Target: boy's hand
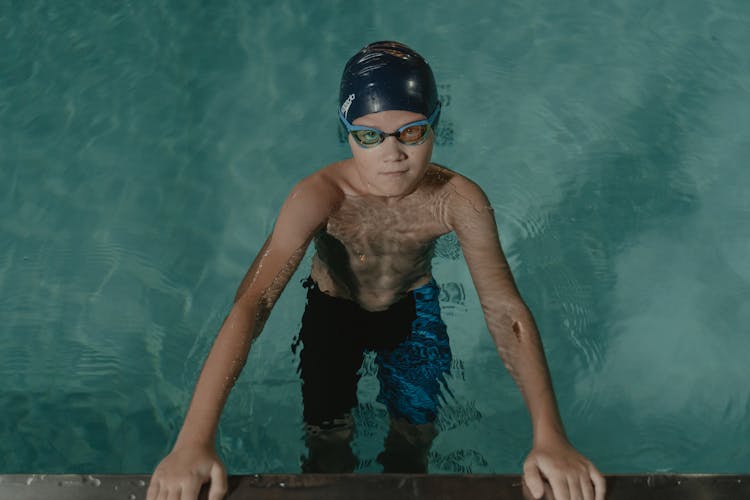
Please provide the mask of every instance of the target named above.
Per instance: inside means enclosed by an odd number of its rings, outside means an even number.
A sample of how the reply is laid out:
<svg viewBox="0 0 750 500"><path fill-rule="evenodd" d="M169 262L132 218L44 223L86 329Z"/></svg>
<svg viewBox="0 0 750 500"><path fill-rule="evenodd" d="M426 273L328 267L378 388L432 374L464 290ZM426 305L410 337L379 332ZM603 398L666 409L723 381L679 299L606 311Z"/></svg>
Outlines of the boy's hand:
<svg viewBox="0 0 750 500"><path fill-rule="evenodd" d="M545 487L543 478L547 480L551 486L554 500L605 500L606 481L593 464L572 447L565 439L550 443L546 443L534 446L528 456L524 464L524 480L529 490L535 499L544 497Z"/></svg>
<svg viewBox="0 0 750 500"><path fill-rule="evenodd" d="M209 500L222 500L227 490L227 477L225 469L214 449L208 445L207 447L190 447L176 448L162 460L152 475L147 495L147 500L197 500L202 484L210 480L211 483L208 496Z"/></svg>

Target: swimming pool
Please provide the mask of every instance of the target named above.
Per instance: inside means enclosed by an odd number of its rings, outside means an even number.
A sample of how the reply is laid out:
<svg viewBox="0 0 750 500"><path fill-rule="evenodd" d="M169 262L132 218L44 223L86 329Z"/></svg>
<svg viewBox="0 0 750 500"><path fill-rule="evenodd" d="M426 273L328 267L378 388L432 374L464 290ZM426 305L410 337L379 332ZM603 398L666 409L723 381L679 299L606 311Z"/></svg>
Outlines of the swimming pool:
<svg viewBox="0 0 750 500"><path fill-rule="evenodd" d="M297 178L350 153L338 137L335 109L339 74L349 54L370 40L395 38L413 46L431 61L446 106L434 159L481 183L495 207L503 243L520 288L539 324L568 435L605 472L747 472L750 467L749 325L750 321L750 176L743 161L750 152L750 62L744 50L750 42L750 6L740 1L639 1L484 3L480 9L460 9L452 2L410 3L418 23L392 1L355 7L349 2L165 2L160 4L6 3L0 10L0 211L0 317L3 327L0 343L0 472L149 472L170 448L180 426L200 367L240 280L271 227L279 205ZM455 358L450 386L455 397L444 408L429 464L433 472L517 472L530 444L530 428L521 397L494 351L455 238L443 239L434 266ZM297 472L302 452L299 380L290 344L298 328L305 296L299 282L309 268L309 254L275 310L227 404L220 429L220 450L231 472ZM387 428L384 409L374 401L378 383L371 373L361 382L355 444L361 471L372 472Z"/></svg>

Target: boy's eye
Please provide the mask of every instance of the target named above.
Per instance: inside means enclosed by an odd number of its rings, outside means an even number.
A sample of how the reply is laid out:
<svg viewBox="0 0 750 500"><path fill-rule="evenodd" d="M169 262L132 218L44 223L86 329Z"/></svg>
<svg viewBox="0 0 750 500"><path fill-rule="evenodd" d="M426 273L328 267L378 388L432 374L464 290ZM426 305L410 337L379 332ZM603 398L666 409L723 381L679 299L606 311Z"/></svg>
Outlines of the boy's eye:
<svg viewBox="0 0 750 500"><path fill-rule="evenodd" d="M355 132L357 138L361 143L366 144L374 144L380 142L380 134L373 130L360 130Z"/></svg>
<svg viewBox="0 0 750 500"><path fill-rule="evenodd" d="M416 126L411 126L401 131L400 136L401 140L405 142L414 142L418 141L425 135L427 126L425 125L414 125Z"/></svg>

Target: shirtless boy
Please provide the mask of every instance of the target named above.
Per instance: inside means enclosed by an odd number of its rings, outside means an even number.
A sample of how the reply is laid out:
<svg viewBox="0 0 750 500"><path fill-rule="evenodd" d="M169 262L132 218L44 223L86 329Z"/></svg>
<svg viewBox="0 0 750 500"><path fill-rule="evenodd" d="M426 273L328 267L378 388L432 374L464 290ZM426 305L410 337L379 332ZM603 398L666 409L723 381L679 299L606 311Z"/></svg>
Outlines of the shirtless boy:
<svg viewBox="0 0 750 500"><path fill-rule="evenodd" d="M316 250L309 279L305 281L309 297L302 321L300 367L309 453L302 471L351 472L357 462L351 452L352 424L350 412L356 404L356 385L364 351L374 351L380 385L379 399L390 413L390 430L379 460L386 472L427 472L427 451L434 437L440 385L450 366L450 348L437 301L438 289L430 271L435 239L452 231L457 234L481 303L488 328L502 360L519 387L531 416L534 443L523 467L525 482L534 498L542 498L546 481L558 500L603 500L606 482L594 466L568 443L557 407L535 320L520 296L500 244L492 207L480 187L460 174L430 162L440 109L434 76L422 56L397 42L377 42L362 49L348 61L341 81L339 118L347 129L352 157L324 168L297 183L284 203L273 229L239 287L232 308L219 331L201 373L181 431L172 451L154 471L148 493L148 500L196 499L202 484L210 480L209 500L221 499L227 491L226 471L213 446L220 414L232 386L244 366L251 345L313 240Z"/></svg>

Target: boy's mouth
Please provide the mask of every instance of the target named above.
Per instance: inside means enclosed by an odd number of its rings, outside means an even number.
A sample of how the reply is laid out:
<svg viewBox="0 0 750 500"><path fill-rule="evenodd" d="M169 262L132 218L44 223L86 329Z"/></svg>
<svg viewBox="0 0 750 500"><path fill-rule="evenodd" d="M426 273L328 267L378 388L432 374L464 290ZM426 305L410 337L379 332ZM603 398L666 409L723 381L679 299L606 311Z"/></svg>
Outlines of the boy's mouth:
<svg viewBox="0 0 750 500"><path fill-rule="evenodd" d="M391 176L397 176L405 173L409 170L407 169L402 169L404 170L387 171L379 173L382 175Z"/></svg>

